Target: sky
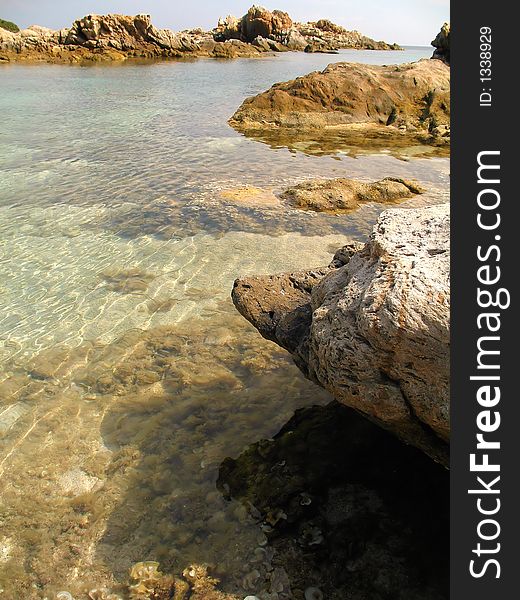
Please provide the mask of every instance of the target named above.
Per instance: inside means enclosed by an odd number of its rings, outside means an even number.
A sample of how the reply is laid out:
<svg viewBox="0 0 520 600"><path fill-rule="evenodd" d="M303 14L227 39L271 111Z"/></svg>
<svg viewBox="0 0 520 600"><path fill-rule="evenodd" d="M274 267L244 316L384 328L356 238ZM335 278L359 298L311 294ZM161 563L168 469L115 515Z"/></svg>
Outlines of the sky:
<svg viewBox="0 0 520 600"><path fill-rule="evenodd" d="M276 9L287 11L294 21L312 21L322 18L327 18L349 29L355 29L375 39L407 45L429 45L444 21L449 21L450 0L260 0L255 1L271 10ZM153 23L158 27L179 30L197 27L212 29L217 23L219 16L233 15L242 16L255 0L13 0L0 0L0 18L15 22L22 28L35 24L57 29L70 26L74 20L90 13L151 14Z"/></svg>

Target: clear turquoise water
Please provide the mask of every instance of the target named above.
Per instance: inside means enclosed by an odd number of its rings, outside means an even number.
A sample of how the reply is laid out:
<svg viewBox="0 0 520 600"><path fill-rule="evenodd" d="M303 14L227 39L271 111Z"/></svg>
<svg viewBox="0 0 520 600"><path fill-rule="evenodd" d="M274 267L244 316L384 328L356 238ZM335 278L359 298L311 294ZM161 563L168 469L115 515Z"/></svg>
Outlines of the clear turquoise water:
<svg viewBox="0 0 520 600"><path fill-rule="evenodd" d="M177 572L193 561L212 562L228 589L246 593L261 592L244 588L243 579L252 569L246 552L254 552L261 530L239 507L226 505L213 488L219 461L260 437L273 435L297 407L327 399L300 376L283 354L264 341L234 313L228 294L237 275L306 268L328 262L334 247L366 236L382 207L370 204L347 217L302 213L278 203L272 193L310 176L376 179L389 175L417 178L428 192L406 205L430 204L448 198L448 158L396 158L388 154L312 156L246 139L227 126L227 120L245 98L274 84L342 60L385 64L429 57L432 49L409 48L403 52L342 51L338 56L287 53L270 58L228 61L202 60L85 67L13 64L0 66L0 356L5 366L0 377L0 519L0 587L28 598L52 597L60 589L80 590L121 582L131 562L155 558ZM159 363L157 344L166 338L180 340L174 364ZM246 185L263 189L263 195L236 201L223 193ZM93 497L79 510L77 498L87 493ZM133 376L114 376L127 364ZM63 524L73 522L72 534L64 537Z"/></svg>

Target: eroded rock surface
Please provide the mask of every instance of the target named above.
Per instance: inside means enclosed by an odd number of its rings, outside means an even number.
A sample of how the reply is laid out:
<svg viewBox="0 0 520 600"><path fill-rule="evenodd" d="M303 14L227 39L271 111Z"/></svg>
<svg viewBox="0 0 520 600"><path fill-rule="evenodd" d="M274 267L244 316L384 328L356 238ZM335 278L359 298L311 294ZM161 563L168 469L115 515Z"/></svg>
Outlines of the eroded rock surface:
<svg viewBox="0 0 520 600"><path fill-rule="evenodd" d="M263 52L278 52L291 50L332 51L340 47L396 49L384 42L377 42L356 32L350 32L325 20L303 25L294 23L287 13L277 10L272 11L253 5L241 19L231 16L219 20L217 27L211 31L196 29L175 32L168 29L158 29L151 22L150 16L142 14L134 16L114 14L103 15L91 14L75 21L70 29L55 31L35 25L19 32L6 30L0 27L0 60L44 60L50 62L69 62L115 60L137 57L145 58L178 57L187 55L220 58L253 57ZM319 23L325 28L320 30Z"/></svg>
<svg viewBox="0 0 520 600"><path fill-rule="evenodd" d="M212 32L205 32L199 29L179 32L174 32L168 29L158 29L152 23L149 15L128 16L115 14L101 15L91 14L74 22L71 28L57 31L34 26L17 33L0 31L0 56L5 60L44 60L54 62L75 62L87 60L121 60L134 57L144 58L194 56L203 56L225 58L260 55L261 49L237 39L226 41L216 41Z"/></svg>
<svg viewBox="0 0 520 600"><path fill-rule="evenodd" d="M424 191L417 183L399 178L387 177L377 182L369 183L343 178L305 181L284 191L281 197L288 200L294 206L301 209L319 212L338 212L352 210L358 207L361 203L370 202L376 202L380 203L393 202L411 197Z"/></svg>
<svg viewBox="0 0 520 600"><path fill-rule="evenodd" d="M417 62L399 65L381 66L352 63L342 63L330 64L323 72L314 72L290 81L273 85L270 89L256 96L246 99L229 121L234 128L248 135L263 131L277 132L282 136L289 132L295 131L306 140L317 138L325 134L334 134L339 130L357 132L361 129L366 136L391 134L397 136L407 135L426 141L444 144L449 142L450 96L450 68L442 62L425 59Z"/></svg>
<svg viewBox="0 0 520 600"><path fill-rule="evenodd" d="M439 205L424 209L393 209L382 213L370 239L362 248L355 243L339 250L328 267L302 273L236 279L232 294L235 306L264 336L291 352L297 365L311 379L329 391L338 401L354 408L407 442L419 447L436 460L447 465L450 427L449 416L449 205Z"/></svg>
<svg viewBox="0 0 520 600"><path fill-rule="evenodd" d="M334 52L342 48L390 50L397 50L402 49L396 44L389 44L383 41L377 41L362 35L356 31L349 31L325 18L315 22L301 23L293 22L288 13L278 10L270 11L260 6L253 5L241 19L230 15L219 20L214 36L219 40L236 39L251 43L258 37L273 39L292 50L312 52Z"/></svg>
<svg viewBox="0 0 520 600"><path fill-rule="evenodd" d="M333 23L327 19L321 19L316 22L302 23L294 24L297 31L307 40L308 44L306 48L306 52L328 52L346 48L380 50L401 50L399 44L388 44L387 42L374 40L363 35L357 31L349 31L343 27Z"/></svg>

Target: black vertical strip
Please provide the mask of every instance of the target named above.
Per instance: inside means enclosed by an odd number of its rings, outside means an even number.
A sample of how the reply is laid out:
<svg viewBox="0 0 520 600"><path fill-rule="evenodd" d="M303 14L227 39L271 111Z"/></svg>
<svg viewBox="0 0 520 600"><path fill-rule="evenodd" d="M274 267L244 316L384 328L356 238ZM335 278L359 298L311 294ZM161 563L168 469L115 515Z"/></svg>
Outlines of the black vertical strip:
<svg viewBox="0 0 520 600"><path fill-rule="evenodd" d="M465 2L459 0L452 3L451 17L452 123L451 199L452 215L452 283L451 508L451 598L455 600L496 600L520 598L517 580L520 575L520 467L520 396L514 378L520 371L516 336L520 330L515 312L517 300L511 288L518 269L517 262L519 233L516 218L520 197L512 189L513 174L520 171L519 150L512 147L517 140L518 127L516 119L518 78L514 64L513 4L498 0ZM471 454L480 466L486 461L499 471L470 471ZM486 443L500 442L500 449L477 448L479 432ZM482 182L478 182L478 156L482 163L501 168L480 170ZM489 292L480 296L480 305L495 301L496 306L479 307L478 288ZM500 218L497 228L484 229L478 225L482 223L490 228ZM479 369L479 337L482 354ZM512 305L506 308L509 291ZM490 55L486 54L490 36ZM483 379L470 380L473 375Z"/></svg>

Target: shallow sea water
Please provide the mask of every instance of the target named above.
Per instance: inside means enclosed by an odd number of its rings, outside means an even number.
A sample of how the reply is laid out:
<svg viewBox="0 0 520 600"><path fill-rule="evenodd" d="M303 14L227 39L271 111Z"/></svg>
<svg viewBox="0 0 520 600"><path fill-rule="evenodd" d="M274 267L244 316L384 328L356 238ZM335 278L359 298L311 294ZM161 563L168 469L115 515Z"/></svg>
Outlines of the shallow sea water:
<svg viewBox="0 0 520 600"><path fill-rule="evenodd" d="M242 504L225 501L214 485L223 458L238 455L248 444L276 433L297 407L328 402L328 396L303 378L282 350L263 340L233 309L229 296L233 280L240 275L301 269L328 263L336 246L367 236L382 206L369 204L346 216L321 215L294 210L277 200L276 192L308 177L354 177L371 181L388 175L418 179L428 191L403 205L412 207L448 200L449 159L393 156L388 152L350 156L347 151L328 156L277 148L242 137L226 124L243 99L272 85L341 60L385 64L427 57L432 50L415 48L400 52L343 51L339 56L286 54L270 58L228 61L205 60L82 67L43 65L2 65L0 69L0 344L0 585L0 599L53 599L59 590L69 590L79 600L91 588L119 589L134 562L158 559L164 570L179 573L190 563L209 563L225 589L241 595L266 593L271 559L261 527ZM258 187L262 193L236 193Z"/></svg>

